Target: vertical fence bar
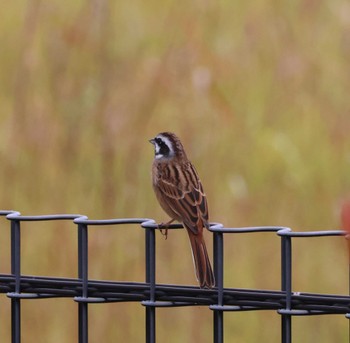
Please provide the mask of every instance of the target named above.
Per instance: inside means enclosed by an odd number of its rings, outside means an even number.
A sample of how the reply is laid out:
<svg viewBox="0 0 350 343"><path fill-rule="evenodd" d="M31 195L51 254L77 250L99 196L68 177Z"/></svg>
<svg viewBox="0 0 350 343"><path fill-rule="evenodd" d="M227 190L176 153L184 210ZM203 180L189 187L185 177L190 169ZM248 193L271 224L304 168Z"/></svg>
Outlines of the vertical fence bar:
<svg viewBox="0 0 350 343"><path fill-rule="evenodd" d="M216 281L216 285L218 289L218 305L223 307L223 284L224 272L223 274L224 266L223 268L224 260L223 255L224 251L223 240L223 232L214 232L213 242L214 262L214 268ZM223 319L224 313L222 310L214 310L213 317L213 322L214 326L213 331L213 339L214 343L223 343L224 339L223 335L224 317Z"/></svg>
<svg viewBox="0 0 350 343"><path fill-rule="evenodd" d="M285 310L290 311L291 309L292 283L292 244L291 237L287 235L283 235L281 243L282 257L281 255L282 261L282 281L282 289L286 294L286 303ZM285 313L281 317L282 335L282 343L292 343L292 318L291 314Z"/></svg>
<svg viewBox="0 0 350 343"><path fill-rule="evenodd" d="M21 268L20 261L21 263L20 252L21 243L20 236L20 222L17 220L11 220L11 272L15 278L15 293L20 293L20 278ZM19 298L11 298L11 321L12 339L12 343L20 343L21 339L21 303Z"/></svg>
<svg viewBox="0 0 350 343"><path fill-rule="evenodd" d="M82 282L82 297L87 299L88 295L88 228L86 224L79 223L78 226L78 276ZM79 302L78 307L78 312L79 320L78 318L79 326L79 343L88 343L88 302Z"/></svg>
<svg viewBox="0 0 350 343"><path fill-rule="evenodd" d="M146 282L150 284L150 302L155 302L155 270L156 266L155 253L155 230L152 228L146 228L145 236L146 268ZM156 308L153 306L146 306L146 343L156 343Z"/></svg>

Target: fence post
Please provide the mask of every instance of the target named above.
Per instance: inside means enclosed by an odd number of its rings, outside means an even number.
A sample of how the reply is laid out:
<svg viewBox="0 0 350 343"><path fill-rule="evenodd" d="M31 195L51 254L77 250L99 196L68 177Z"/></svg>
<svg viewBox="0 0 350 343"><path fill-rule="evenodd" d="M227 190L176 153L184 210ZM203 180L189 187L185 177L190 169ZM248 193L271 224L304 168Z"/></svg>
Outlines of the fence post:
<svg viewBox="0 0 350 343"><path fill-rule="evenodd" d="M146 228L145 235L145 239L146 275L146 283L149 283L150 287L150 296L149 300L151 303L155 301L155 270L156 266L155 251L155 243L156 245L155 236L155 230L152 228ZM149 304L146 308L146 343L156 343L156 308Z"/></svg>
<svg viewBox="0 0 350 343"><path fill-rule="evenodd" d="M214 234L213 240L214 268L217 290L218 288L218 301L217 305L221 307L223 304L223 269L224 271L223 262L224 264L223 257L223 248L224 250L223 241L223 233L216 231ZM214 338L214 343L223 343L224 340L223 335L224 315L224 311L220 310L214 310L213 317L214 326L213 330Z"/></svg>
<svg viewBox="0 0 350 343"><path fill-rule="evenodd" d="M281 258L282 258L281 264L282 270L281 269L282 276L281 285L282 289L286 294L286 303L285 308L286 312L290 311L292 306L291 302L292 292L292 245L291 236L287 235L282 236L281 246L282 254ZM291 314L287 313L282 313L281 323L282 335L282 343L292 343L292 318Z"/></svg>
<svg viewBox="0 0 350 343"><path fill-rule="evenodd" d="M79 223L78 226L78 276L82 283L82 297L83 299L88 297L88 228L86 224ZM78 302L79 332L79 343L88 343L88 302Z"/></svg>
<svg viewBox="0 0 350 343"><path fill-rule="evenodd" d="M21 290L20 291L21 256L20 252L21 248L20 225L20 221L11 219L11 272L15 279L15 294L19 294ZM20 298L12 297L11 300L11 319L12 339L12 343L20 343L21 339L21 302Z"/></svg>

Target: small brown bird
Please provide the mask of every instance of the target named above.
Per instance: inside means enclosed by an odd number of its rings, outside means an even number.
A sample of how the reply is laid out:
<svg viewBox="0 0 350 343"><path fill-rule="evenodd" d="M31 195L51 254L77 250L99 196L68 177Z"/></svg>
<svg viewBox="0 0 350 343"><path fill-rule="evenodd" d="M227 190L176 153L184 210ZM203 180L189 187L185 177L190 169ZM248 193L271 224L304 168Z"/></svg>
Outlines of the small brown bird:
<svg viewBox="0 0 350 343"><path fill-rule="evenodd" d="M348 249L349 259L350 262L350 199L346 199L345 201L344 199L341 209L341 218L343 230L345 230L346 234L345 236L347 240Z"/></svg>
<svg viewBox="0 0 350 343"><path fill-rule="evenodd" d="M201 288L212 288L215 284L215 280L206 247L203 234L203 227L209 228L208 215L208 208L205 194L200 180L194 167L187 157L182 144L175 134L168 132L164 132L159 134L154 138L150 140L155 149L155 156L152 168L153 187L157 198L161 206L167 214L171 217L171 221L165 224L161 224L161 227L165 227L175 220L180 221L187 230L191 245L194 264L197 279Z"/></svg>

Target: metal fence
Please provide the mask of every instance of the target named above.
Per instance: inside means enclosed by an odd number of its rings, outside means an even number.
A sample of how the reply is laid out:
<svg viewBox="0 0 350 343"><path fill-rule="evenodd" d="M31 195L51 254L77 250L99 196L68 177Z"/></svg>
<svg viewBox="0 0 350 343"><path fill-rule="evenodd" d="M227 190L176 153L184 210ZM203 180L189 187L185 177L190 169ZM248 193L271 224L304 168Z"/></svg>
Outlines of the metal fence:
<svg viewBox="0 0 350 343"><path fill-rule="evenodd" d="M296 238L302 238L328 236L344 236L345 232L340 230L326 231L294 232L288 227L264 227L226 228L217 223L212 223L210 227L213 237L214 272L216 277L216 287L212 289L201 289L197 287L156 284L156 267L155 233L157 226L154 220L142 218L134 218L103 220L89 220L86 216L65 214L37 216L23 216L17 211L0 211L0 215L8 219L11 232L11 274L0 274L0 292L11 299L12 342L19 343L21 339L21 302L27 299L58 298L71 298L78 303L78 339L80 343L88 343L88 304L97 303L124 302L138 302L145 307L145 342L150 343L156 342L156 309L160 307L207 306L213 311L213 342L219 343L224 341L224 313L231 311L247 311L266 310L277 311L281 316L281 342L288 343L292 341L292 316L304 316L328 314L340 314L350 319L350 297L346 295L333 295L292 292L292 241ZM119 225L129 224L139 224L145 234L145 283L90 280L88 276L88 232L90 226ZM224 235L255 233L259 232L277 234L281 239L281 291L246 289L224 288ZM78 257L78 274L76 278L34 277L21 274L21 222L30 221L58 221L60 220L72 221L72 227L77 227ZM181 225L173 224L170 229L179 229Z"/></svg>

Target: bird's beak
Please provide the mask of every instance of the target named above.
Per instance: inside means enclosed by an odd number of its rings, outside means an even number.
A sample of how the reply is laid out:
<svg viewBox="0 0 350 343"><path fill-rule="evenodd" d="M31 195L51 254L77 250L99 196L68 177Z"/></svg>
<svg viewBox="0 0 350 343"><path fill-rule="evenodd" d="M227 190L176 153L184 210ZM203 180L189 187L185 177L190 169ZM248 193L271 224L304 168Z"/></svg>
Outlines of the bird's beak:
<svg viewBox="0 0 350 343"><path fill-rule="evenodd" d="M155 143L155 142L154 138L153 138L149 140L150 143L154 145Z"/></svg>

